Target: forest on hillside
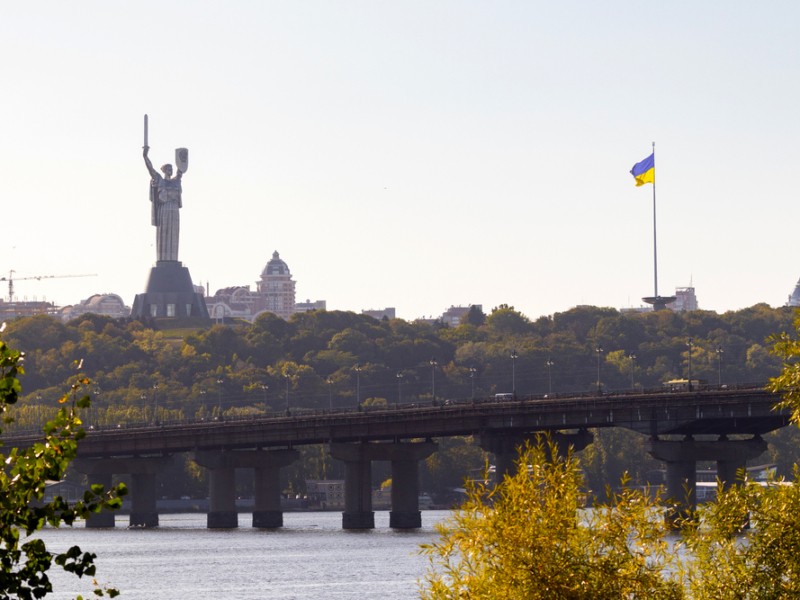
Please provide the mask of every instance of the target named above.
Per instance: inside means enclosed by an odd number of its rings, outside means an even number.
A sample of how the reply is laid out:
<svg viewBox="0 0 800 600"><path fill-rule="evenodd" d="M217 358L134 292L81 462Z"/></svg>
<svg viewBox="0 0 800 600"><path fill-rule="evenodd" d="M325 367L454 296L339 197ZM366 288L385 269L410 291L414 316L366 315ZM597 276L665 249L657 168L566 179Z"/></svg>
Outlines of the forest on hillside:
<svg viewBox="0 0 800 600"><path fill-rule="evenodd" d="M9 321L3 339L25 353L25 374L16 427L40 427L74 377L77 363L93 383L93 405L87 425L100 428L125 423L154 423L185 419L230 418L290 410L340 410L375 405L414 404L481 398L514 391L521 398L550 394L660 388L666 381L690 377L713 385L762 384L780 372L781 360L771 353L770 336L793 329L794 309L760 305L721 314L708 311L635 313L585 306L533 320L504 304L485 314L474 307L456 328L437 323L382 320L350 312L318 311L294 314L288 322L268 313L249 323L218 325L190 331L157 330L137 321L114 320L89 313L66 324L44 315ZM584 452L583 462L593 488L600 489L628 469L639 482L659 464L645 456L642 437L622 430L596 432L596 443ZM468 440L441 440L442 449L429 459L423 473L423 486L435 491L459 486L466 472L483 467L485 455ZM338 467L318 449L308 448L289 476L293 489L303 488L305 478L335 477ZM774 436L770 459L788 469L795 457L789 431Z"/></svg>

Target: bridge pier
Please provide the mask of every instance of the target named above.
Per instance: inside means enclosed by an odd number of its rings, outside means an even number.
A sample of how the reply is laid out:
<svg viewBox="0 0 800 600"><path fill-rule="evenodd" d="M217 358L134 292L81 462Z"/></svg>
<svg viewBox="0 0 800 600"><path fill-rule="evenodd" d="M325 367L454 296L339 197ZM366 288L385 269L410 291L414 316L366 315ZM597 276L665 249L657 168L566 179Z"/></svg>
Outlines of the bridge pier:
<svg viewBox="0 0 800 600"><path fill-rule="evenodd" d="M510 475L515 472L520 450L528 442L535 443L542 432L522 433L509 433L483 433L480 437L480 448L494 455L495 461L495 483L501 483L506 474ZM549 433L550 438L555 445L558 456L566 456L569 451L578 452L586 448L593 440L593 435L584 428L573 433L567 433L558 431Z"/></svg>
<svg viewBox="0 0 800 600"><path fill-rule="evenodd" d="M91 484L98 483L102 484L106 490L110 489L113 474L131 474L131 508L129 524L134 527L158 527L159 517L156 506L156 474L167 466L172 459L171 455L161 457L134 457L122 458L76 459L73 464L78 471L88 475ZM87 522L87 528L114 527L114 513L99 513L91 516Z"/></svg>
<svg viewBox="0 0 800 600"><path fill-rule="evenodd" d="M93 513L86 519L86 528L111 528L115 527L115 512L106 510L98 513ZM97 473L92 476L90 484L99 484L103 485L105 491L110 490L113 484L113 473Z"/></svg>
<svg viewBox="0 0 800 600"><path fill-rule="evenodd" d="M696 461L716 461L718 478L724 489L736 483L738 470L745 468L747 461L756 458L767 450L767 443L759 436L741 440L728 440L724 435L715 441L695 441L690 435L683 440L674 441L650 439L648 443L648 451L651 456L666 463L667 497L676 503L676 508L666 515L667 522L675 526L679 521L688 517L696 510L697 503L696 492Z"/></svg>
<svg viewBox="0 0 800 600"><path fill-rule="evenodd" d="M298 451L286 449L267 451L262 450L244 451L196 451L193 456L194 461L209 471L209 512L207 516L207 527L211 529L230 528L238 528L238 513L235 502L235 472L237 468L253 468L255 475L255 503L253 515L253 527L262 528L277 528L283 525L282 511L280 505L280 468L289 464L298 458Z"/></svg>
<svg viewBox="0 0 800 600"><path fill-rule="evenodd" d="M400 529L411 529L421 527L421 514L419 508L419 461L429 457L439 446L431 441L426 442L362 443L357 444L341 443L330 444L330 453L332 457L345 462L345 507L342 524L344 529L374 529L374 512L372 508L371 461L376 460L390 461L392 472L392 487L390 519L390 527Z"/></svg>
<svg viewBox="0 0 800 600"><path fill-rule="evenodd" d="M256 528L278 528L283 526L283 513L281 507L280 469L294 462L299 456L298 451L286 449L259 453L260 466L256 467L254 472L255 478L255 502L252 526Z"/></svg>

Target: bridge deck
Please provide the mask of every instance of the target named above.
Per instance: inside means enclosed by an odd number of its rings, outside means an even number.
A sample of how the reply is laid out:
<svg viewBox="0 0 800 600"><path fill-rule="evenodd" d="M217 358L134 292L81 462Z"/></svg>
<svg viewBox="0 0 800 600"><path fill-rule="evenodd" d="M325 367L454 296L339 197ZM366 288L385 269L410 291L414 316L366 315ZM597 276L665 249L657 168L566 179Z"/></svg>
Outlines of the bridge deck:
<svg viewBox="0 0 800 600"><path fill-rule="evenodd" d="M318 443L399 440L493 433L517 434L530 432L608 427L624 427L648 435L723 435L742 434L759 435L789 424L789 411L773 409L777 397L761 387L738 389L714 389L689 392L666 392L482 402L448 403L442 406L388 408L346 412L324 412L283 416L269 415L239 420L171 423L154 426L128 427L90 431L79 446L79 455L84 457L158 455L198 450L285 447ZM25 446L36 440L31 437L15 437L6 439L7 446Z"/></svg>

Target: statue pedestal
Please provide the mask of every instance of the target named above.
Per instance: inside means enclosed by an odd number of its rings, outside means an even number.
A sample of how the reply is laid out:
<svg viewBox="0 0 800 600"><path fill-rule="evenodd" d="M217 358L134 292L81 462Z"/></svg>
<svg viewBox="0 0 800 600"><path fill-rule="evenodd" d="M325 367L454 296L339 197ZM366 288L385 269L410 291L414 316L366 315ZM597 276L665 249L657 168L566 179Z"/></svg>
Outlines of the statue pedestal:
<svg viewBox="0 0 800 600"><path fill-rule="evenodd" d="M136 295L131 313L131 318L146 320L168 320L172 324L178 320L193 324L205 323L210 321L203 294L195 291L188 268L184 267L180 261L159 261L151 269L145 293Z"/></svg>

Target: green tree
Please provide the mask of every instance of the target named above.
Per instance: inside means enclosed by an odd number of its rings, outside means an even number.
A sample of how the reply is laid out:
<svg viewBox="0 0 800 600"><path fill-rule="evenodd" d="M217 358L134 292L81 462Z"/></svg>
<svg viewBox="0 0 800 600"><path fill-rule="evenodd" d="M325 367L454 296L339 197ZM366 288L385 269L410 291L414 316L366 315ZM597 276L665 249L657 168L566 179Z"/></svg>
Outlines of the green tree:
<svg viewBox="0 0 800 600"><path fill-rule="evenodd" d="M104 509L118 508L125 492L124 485L112 490L104 490L102 485L93 485L79 502L70 505L61 496L44 503L46 482L63 480L68 465L77 455L77 442L85 435L77 410L90 407L89 397L81 392L92 383L80 375L69 393L60 400L61 406L55 418L45 426L44 439L27 448L13 449L1 456L5 468L0 471L0 597L25 599L42 598L54 590L47 573L53 563L79 577L95 575L94 554L73 546L64 552L54 553L48 550L43 540L32 536L45 526L71 525L77 520ZM21 353L10 348L4 341L0 341L0 410L5 424L13 420L11 408L17 402L21 389L19 378L24 372ZM94 595L115 597L119 592L112 588L101 589L95 584Z"/></svg>

